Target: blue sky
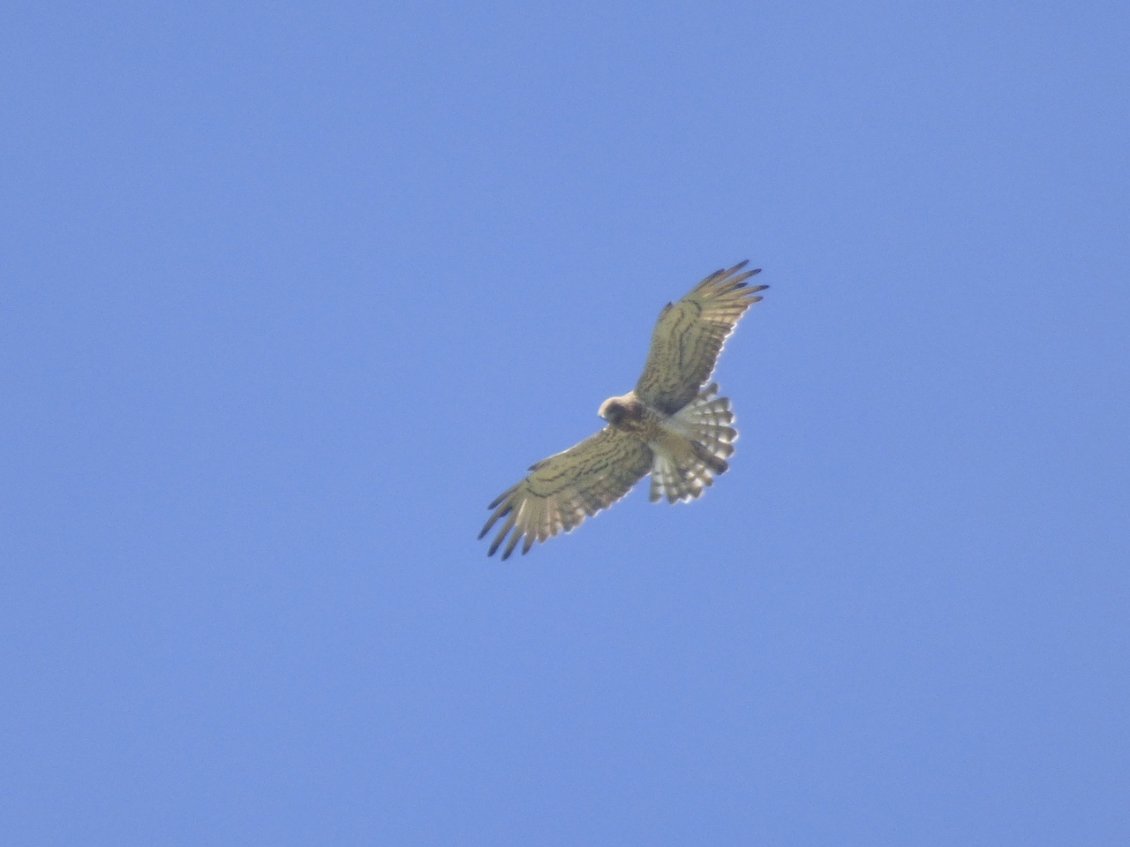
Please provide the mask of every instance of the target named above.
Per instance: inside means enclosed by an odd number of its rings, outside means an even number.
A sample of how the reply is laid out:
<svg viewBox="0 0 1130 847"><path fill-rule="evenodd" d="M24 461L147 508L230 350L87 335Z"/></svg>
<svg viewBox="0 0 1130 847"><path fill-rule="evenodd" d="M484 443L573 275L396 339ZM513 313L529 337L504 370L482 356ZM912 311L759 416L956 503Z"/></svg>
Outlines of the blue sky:
<svg viewBox="0 0 1130 847"><path fill-rule="evenodd" d="M1130 14L1123 3L580 4L18 5L5 12L0 255L0 473L1 827L13 844L764 844L1037 845L1126 843L1130 836L1130 614L1130 116ZM598 403L635 383L657 311L714 269L749 257L771 287L730 342L716 377L735 404L742 433L730 472L692 506L651 505L641 490L575 532L501 564L475 539L490 500L535 461L596 431Z"/></svg>

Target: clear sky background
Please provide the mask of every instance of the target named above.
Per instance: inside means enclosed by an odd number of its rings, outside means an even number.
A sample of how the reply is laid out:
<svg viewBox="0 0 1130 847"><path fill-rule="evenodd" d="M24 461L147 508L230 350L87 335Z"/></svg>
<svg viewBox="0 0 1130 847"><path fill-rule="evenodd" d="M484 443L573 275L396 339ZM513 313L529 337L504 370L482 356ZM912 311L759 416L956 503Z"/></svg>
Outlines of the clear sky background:
<svg viewBox="0 0 1130 847"><path fill-rule="evenodd" d="M1130 59L1126 3L578 3L564 4L14 4L4 11L0 260L0 662L0 826L6 843L25 845L365 844L1094 845L1130 844ZM570 534L502 564L476 538L489 501L535 461L596 431L598 403L635 383L658 310L714 269L746 257L772 286L729 343L716 376L736 407L742 434L731 471L694 505L650 505L643 490Z"/></svg>

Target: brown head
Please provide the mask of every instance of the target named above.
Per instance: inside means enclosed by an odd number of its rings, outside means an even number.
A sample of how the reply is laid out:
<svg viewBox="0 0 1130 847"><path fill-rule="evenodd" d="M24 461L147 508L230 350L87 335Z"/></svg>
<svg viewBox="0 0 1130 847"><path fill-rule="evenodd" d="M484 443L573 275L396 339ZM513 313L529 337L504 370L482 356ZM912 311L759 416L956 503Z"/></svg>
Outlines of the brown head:
<svg viewBox="0 0 1130 847"><path fill-rule="evenodd" d="M598 414L612 425L617 426L628 421L638 421L642 416L642 405L632 392L626 395L609 398L599 407Z"/></svg>

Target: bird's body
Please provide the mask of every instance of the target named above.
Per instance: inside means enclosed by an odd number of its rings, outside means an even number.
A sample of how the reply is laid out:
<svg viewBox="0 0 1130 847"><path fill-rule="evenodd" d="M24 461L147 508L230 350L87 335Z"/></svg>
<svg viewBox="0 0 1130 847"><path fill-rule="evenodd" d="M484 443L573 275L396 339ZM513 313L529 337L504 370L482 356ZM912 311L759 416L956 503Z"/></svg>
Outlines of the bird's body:
<svg viewBox="0 0 1130 847"><path fill-rule="evenodd" d="M650 500L684 501L699 497L717 474L725 473L737 434L728 398L717 396L717 384L706 385L724 343L744 312L767 286L748 286L747 280L760 270L742 271L746 262L708 276L677 304L668 303L660 314L643 374L633 391L607 399L598 410L608 426L571 448L532 465L530 475L491 502L492 514L478 537L482 538L500 519L506 519L488 551L492 555L511 534L502 556L507 559L524 537L522 552L563 530L567 532L592 515L623 497L640 478L652 473Z"/></svg>
<svg viewBox="0 0 1130 847"><path fill-rule="evenodd" d="M607 399L598 412L612 427L634 436L648 445L654 455L671 457L679 467L687 467L700 458L716 473L723 473L729 467L724 457L733 452L725 447L736 438L736 431L724 425L732 422L733 416L728 409L728 400L721 398L720 403L725 405L725 411L719 405L720 420L697 425L676 413L669 415L647 405L632 391L625 395ZM711 385L709 400L717 389L717 385ZM724 455L715 455L719 449Z"/></svg>

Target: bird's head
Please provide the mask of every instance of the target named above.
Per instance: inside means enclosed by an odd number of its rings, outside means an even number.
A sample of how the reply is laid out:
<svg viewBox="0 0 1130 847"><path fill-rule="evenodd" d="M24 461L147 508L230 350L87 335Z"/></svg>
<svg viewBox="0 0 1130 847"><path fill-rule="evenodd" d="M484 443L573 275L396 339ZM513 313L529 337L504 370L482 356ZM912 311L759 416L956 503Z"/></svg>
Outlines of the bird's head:
<svg viewBox="0 0 1130 847"><path fill-rule="evenodd" d="M638 401L629 395L608 398L599 408L598 414L610 424L616 426L628 419L638 418L641 411Z"/></svg>
<svg viewBox="0 0 1130 847"><path fill-rule="evenodd" d="M603 403L600 408L598 414L609 423L613 425L619 424L623 418L625 413L625 408L618 398L611 398Z"/></svg>

